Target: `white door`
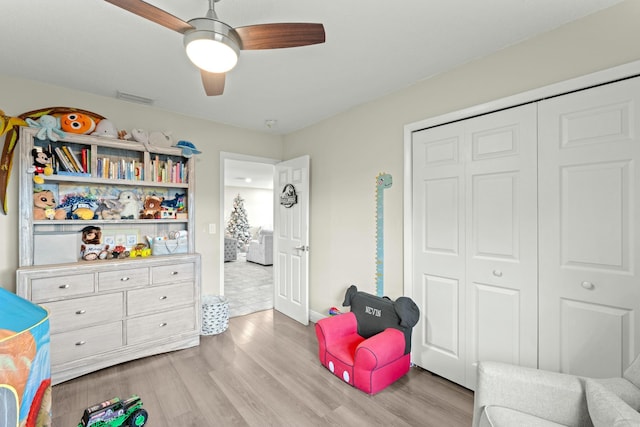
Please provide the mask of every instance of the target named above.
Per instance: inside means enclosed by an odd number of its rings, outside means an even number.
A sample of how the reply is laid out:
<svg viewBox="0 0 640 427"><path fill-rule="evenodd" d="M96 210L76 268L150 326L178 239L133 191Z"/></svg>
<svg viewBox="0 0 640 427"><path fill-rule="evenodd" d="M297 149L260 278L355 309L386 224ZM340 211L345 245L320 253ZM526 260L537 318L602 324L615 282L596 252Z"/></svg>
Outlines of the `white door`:
<svg viewBox="0 0 640 427"><path fill-rule="evenodd" d="M414 296L422 312L421 320L415 329L413 353L416 364L469 388L475 388L475 368L478 360L491 360L537 367L537 288L536 109L535 104L519 107L417 132L413 137L413 164Z"/></svg>
<svg viewBox="0 0 640 427"><path fill-rule="evenodd" d="M540 368L574 374L601 377L619 376L640 350L640 245L640 229L638 221L640 210L640 152L640 79L636 78L543 101L539 106L540 130L539 154L540 164L539 182L540 202Z"/></svg>
<svg viewBox="0 0 640 427"><path fill-rule="evenodd" d="M309 280L308 273L309 241L309 169L310 159L308 155L276 164L274 184L275 207L274 224L274 305L275 309L305 325L309 323Z"/></svg>

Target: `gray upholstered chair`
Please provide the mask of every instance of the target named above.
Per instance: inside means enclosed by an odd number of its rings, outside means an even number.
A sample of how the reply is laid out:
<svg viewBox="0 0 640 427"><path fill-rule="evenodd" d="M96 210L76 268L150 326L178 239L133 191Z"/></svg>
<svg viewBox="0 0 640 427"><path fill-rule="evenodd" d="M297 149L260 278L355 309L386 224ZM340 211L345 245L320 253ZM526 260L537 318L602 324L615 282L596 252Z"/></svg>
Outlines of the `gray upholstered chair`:
<svg viewBox="0 0 640 427"><path fill-rule="evenodd" d="M273 231L269 230L261 230L258 234L258 240L251 240L248 246L246 261L257 263L263 265L273 265Z"/></svg>
<svg viewBox="0 0 640 427"><path fill-rule="evenodd" d="M584 426L609 427L640 426L640 355L625 371L622 378L594 379L494 362L479 362L478 367L478 380L474 401L473 427L527 426L532 427Z"/></svg>
<svg viewBox="0 0 640 427"><path fill-rule="evenodd" d="M233 238L225 236L224 241L224 262L233 261L237 260L237 240Z"/></svg>

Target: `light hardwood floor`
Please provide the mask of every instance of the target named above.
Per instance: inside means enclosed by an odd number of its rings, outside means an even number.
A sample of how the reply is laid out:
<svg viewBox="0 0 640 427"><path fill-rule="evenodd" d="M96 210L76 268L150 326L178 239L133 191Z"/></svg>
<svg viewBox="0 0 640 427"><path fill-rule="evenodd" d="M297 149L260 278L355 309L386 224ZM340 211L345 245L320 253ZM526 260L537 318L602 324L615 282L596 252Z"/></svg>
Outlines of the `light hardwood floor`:
<svg viewBox="0 0 640 427"><path fill-rule="evenodd" d="M409 374L378 394L370 396L344 383L321 366L317 357L317 346L313 323L306 327L273 310L268 310L230 319L229 329L220 335L202 337L199 347L141 359L89 374L53 387L53 427L75 427L85 407L116 396L123 398L133 394L140 395L149 414L147 427L270 426L423 426L451 427L471 425L473 398L472 392L419 368L412 368Z"/></svg>

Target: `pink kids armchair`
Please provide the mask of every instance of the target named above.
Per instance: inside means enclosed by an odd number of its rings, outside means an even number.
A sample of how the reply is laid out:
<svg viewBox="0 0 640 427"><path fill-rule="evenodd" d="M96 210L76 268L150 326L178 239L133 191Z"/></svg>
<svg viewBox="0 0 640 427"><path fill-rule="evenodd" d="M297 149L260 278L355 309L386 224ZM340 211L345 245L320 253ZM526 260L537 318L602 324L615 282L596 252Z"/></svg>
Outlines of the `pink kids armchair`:
<svg viewBox="0 0 640 427"><path fill-rule="evenodd" d="M318 353L321 364L335 375L351 385L369 394L376 394L403 376L410 370L411 330L419 320L419 308L410 298L400 297L395 302L386 297L382 298L359 291L352 285L346 292L343 306L351 306L350 312L322 319L316 323L315 329L318 342Z"/></svg>

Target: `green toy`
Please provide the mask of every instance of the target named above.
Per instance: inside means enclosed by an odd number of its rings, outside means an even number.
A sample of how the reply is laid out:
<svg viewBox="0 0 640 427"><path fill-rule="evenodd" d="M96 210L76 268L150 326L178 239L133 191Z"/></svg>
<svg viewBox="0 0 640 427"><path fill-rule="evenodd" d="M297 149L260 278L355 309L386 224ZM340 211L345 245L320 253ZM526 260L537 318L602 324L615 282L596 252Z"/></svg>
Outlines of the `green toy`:
<svg viewBox="0 0 640 427"><path fill-rule="evenodd" d="M80 422L77 427L118 427L122 426L135 427L141 427L145 425L148 419L148 414L146 410L142 408L142 400L136 395L134 395L123 401L116 397L110 400L97 404L86 409Z"/></svg>
<svg viewBox="0 0 640 427"><path fill-rule="evenodd" d="M383 265L384 261L384 236L383 232L384 222L384 195L383 190L392 187L392 176L385 173L380 173L376 178L376 248L376 291L378 297L382 297L384 293L383 276L384 269Z"/></svg>

